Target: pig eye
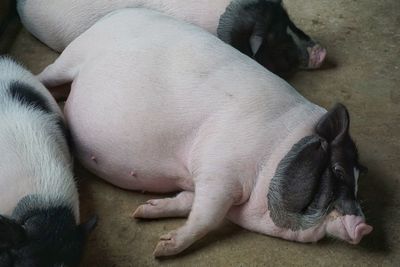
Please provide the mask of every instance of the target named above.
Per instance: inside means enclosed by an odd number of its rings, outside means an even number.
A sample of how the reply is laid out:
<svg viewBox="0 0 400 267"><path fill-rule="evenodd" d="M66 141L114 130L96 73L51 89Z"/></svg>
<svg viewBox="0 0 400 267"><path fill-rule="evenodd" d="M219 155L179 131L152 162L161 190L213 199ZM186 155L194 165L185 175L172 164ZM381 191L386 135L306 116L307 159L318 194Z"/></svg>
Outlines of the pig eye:
<svg viewBox="0 0 400 267"><path fill-rule="evenodd" d="M345 173L345 171L343 167L338 164L335 164L333 167L333 171L337 177L338 176L339 178L343 178Z"/></svg>

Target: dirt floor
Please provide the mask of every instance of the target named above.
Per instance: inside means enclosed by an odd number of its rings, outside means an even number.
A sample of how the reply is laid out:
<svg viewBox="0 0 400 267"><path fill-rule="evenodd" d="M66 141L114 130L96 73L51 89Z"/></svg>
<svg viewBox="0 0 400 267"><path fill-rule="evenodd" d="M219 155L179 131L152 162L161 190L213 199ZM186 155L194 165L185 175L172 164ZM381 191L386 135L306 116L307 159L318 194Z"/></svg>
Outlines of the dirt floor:
<svg viewBox="0 0 400 267"><path fill-rule="evenodd" d="M130 214L137 206L154 196L133 192L123 191L104 182L77 166L77 176L79 177L83 220L95 212L100 218L99 225L89 239L82 266L224 266L400 266L400 140L400 0L284 0L286 5L295 22L309 34L328 47L329 59L336 67L319 71L298 73L290 82L305 96L314 102L328 108L339 101L347 105L352 117L352 134L359 147L362 162L369 167L369 174L360 181L360 196L367 219L375 228L373 233L364 239L360 245L354 246L330 239L308 245L294 243L252 233L227 222L179 256L159 261L153 258L152 253L160 235L181 225L185 220L171 219L152 221L137 221L130 218ZM9 52L36 74L56 58L57 54L46 47L22 29Z"/></svg>

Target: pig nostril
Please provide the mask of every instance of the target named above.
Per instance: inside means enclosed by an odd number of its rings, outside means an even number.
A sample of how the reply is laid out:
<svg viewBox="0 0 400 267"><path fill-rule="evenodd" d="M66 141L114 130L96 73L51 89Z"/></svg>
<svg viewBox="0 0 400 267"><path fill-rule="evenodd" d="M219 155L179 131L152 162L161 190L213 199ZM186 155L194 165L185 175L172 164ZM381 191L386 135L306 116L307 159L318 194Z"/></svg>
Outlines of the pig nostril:
<svg viewBox="0 0 400 267"><path fill-rule="evenodd" d="M369 234L373 231L373 227L364 223L361 223L361 224L357 226L355 230L356 232L356 236L362 237Z"/></svg>
<svg viewBox="0 0 400 267"><path fill-rule="evenodd" d="M372 232L373 228L373 227L364 223L359 223L361 224L357 225L354 231L354 236L349 243L356 245L360 242L365 235L367 235Z"/></svg>

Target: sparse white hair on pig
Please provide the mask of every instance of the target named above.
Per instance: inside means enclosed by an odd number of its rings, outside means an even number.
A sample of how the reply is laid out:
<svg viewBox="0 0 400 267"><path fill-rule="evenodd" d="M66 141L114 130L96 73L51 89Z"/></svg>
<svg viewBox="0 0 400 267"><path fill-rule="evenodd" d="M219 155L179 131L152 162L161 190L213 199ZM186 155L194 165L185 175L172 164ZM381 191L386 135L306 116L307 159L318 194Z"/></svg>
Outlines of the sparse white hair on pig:
<svg viewBox="0 0 400 267"><path fill-rule="evenodd" d="M0 168L1 172L0 181L1 200L0 205L0 266L74 266L79 259L83 242L87 231L94 226L95 220L91 220L88 224L78 225L79 219L79 206L78 193L72 170L72 159L68 145L68 132L65 126L61 111L53 98L43 85L28 71L9 57L0 57Z"/></svg>

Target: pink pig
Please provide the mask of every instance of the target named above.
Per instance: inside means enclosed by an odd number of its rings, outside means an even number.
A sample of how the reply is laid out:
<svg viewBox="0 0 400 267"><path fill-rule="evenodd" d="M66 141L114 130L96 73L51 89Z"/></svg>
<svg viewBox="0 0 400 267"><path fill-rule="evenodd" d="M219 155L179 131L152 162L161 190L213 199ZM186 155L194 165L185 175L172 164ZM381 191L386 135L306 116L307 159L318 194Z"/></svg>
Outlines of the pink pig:
<svg viewBox="0 0 400 267"><path fill-rule="evenodd" d="M255 60L273 72L283 76L288 76L299 69L317 69L323 64L327 53L326 49L312 39L303 31L295 25L284 8L281 0L111 0L22 0L18 0L18 11L22 22L27 29L40 40L60 53L71 42L100 19L111 12L123 8L133 8L138 7L152 9L201 27L223 40Z"/></svg>
<svg viewBox="0 0 400 267"><path fill-rule="evenodd" d="M151 200L137 208L133 215L137 218L189 217L183 226L162 236L154 252L155 257L178 254L217 226L226 217L244 228L267 235L300 242L316 242L328 234L354 244L359 243L363 236L371 232L373 227L367 225L357 199L357 180L360 169L356 147L349 134L349 116L346 108L340 104L328 111L308 101L287 83L252 60L205 31L157 12L144 9L125 9L113 13L102 19L69 45L59 58L38 76L48 88L73 81L71 93L65 107L65 112L76 146L77 157L89 170L111 183L124 189L162 193L181 191L175 197Z"/></svg>

